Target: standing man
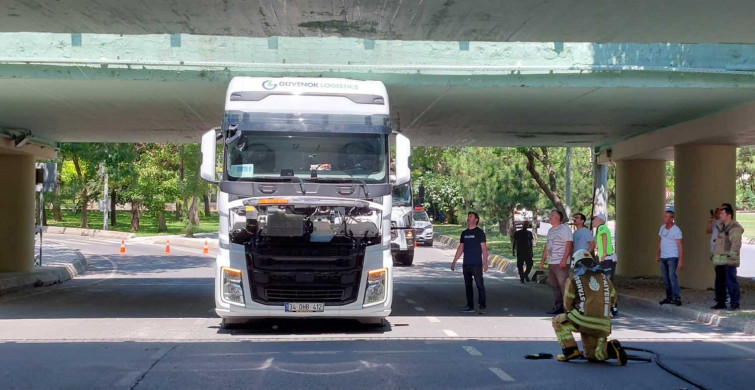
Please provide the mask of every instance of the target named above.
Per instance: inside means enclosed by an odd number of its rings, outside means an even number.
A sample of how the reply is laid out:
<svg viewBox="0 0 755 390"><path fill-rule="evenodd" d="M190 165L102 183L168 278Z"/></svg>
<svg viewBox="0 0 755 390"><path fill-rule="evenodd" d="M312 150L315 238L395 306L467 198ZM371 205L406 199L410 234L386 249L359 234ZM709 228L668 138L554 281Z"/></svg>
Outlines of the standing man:
<svg viewBox="0 0 755 390"><path fill-rule="evenodd" d="M562 223L564 215L561 211L555 209L550 212L549 221L552 226L548 231L546 244L540 264L540 269L544 269L544 264L547 260L548 266L549 283L551 284L554 296L554 305L552 309L548 314L556 315L564 312L563 299L563 295L569 270L569 260L571 256L573 244L573 235L571 229L566 225Z"/></svg>
<svg viewBox="0 0 755 390"><path fill-rule="evenodd" d="M484 231L477 226L479 222L479 218L478 214L474 212L469 212L467 220L468 228L462 232L459 245L451 265L451 270L455 271L455 265L462 253L464 254L463 267L463 274L465 282L467 305L461 312L464 313L474 313L474 295L472 282L473 278L478 290L479 314L486 314L486 294L482 274L488 270L488 252L486 244L486 237Z"/></svg>
<svg viewBox="0 0 755 390"><path fill-rule="evenodd" d="M533 233L528 230L529 224L528 222L523 222L521 228L514 234L512 251L517 259L517 266L521 283L530 282L529 274L533 265Z"/></svg>
<svg viewBox="0 0 755 390"><path fill-rule="evenodd" d="M727 290L731 299L730 306L730 310L739 310L740 306L740 292L737 279L737 268L740 264L740 259L741 241L744 230L742 226L733 218L734 211L730 205L726 204L721 207L719 215L720 221L717 226L718 235L715 241L715 245L713 257L713 261L716 273L715 284L715 291L717 304L711 308L716 309L725 309L726 294Z"/></svg>
<svg viewBox="0 0 755 390"><path fill-rule="evenodd" d="M606 224L606 218L605 214L600 214L592 218L592 226L596 226L596 256L601 267L612 282L616 267L616 262L614 254L613 244L610 230ZM618 316L618 310L615 303L611 310L612 317Z"/></svg>
<svg viewBox="0 0 755 390"><path fill-rule="evenodd" d="M590 230L585 227L586 218L585 214L577 213L573 215L572 220L576 229L573 233L573 252L575 253L580 250L584 250L592 254L596 245L595 241Z"/></svg>
<svg viewBox="0 0 755 390"><path fill-rule="evenodd" d="M656 263L660 264L666 293L666 298L658 303L662 304L673 304L677 306L681 306L680 289L677 276L677 270L683 269L682 232L678 226L674 224L674 212L669 210L664 213L663 220L664 224L660 227L659 234L659 240L656 258Z"/></svg>

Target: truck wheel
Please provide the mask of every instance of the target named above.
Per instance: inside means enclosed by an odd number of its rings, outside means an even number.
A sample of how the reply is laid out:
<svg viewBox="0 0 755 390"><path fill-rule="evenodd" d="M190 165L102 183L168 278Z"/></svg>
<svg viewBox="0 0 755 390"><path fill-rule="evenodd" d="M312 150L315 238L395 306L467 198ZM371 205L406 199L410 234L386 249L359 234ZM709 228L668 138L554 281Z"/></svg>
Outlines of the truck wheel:
<svg viewBox="0 0 755 390"><path fill-rule="evenodd" d="M371 328L382 328L386 326L387 322L384 318L380 317L377 317L373 318L368 318L358 319L361 324Z"/></svg>
<svg viewBox="0 0 755 390"><path fill-rule="evenodd" d="M223 318L221 322L221 328L229 330L242 328L247 322L245 319L239 319Z"/></svg>
<svg viewBox="0 0 755 390"><path fill-rule="evenodd" d="M413 264L414 252L412 251L413 252L402 253L398 254L397 257L398 262L405 266L410 266Z"/></svg>
<svg viewBox="0 0 755 390"><path fill-rule="evenodd" d="M433 240L431 239L426 241L426 245L432 247L433 245Z"/></svg>

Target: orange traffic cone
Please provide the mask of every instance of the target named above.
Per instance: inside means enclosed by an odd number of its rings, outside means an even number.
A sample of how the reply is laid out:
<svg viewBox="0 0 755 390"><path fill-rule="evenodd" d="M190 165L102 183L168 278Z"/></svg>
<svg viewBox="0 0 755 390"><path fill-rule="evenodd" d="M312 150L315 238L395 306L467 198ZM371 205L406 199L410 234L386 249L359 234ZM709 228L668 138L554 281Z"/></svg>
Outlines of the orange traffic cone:
<svg viewBox="0 0 755 390"><path fill-rule="evenodd" d="M120 252L121 254L125 254L126 253L125 246L125 240L122 239L121 245L120 248Z"/></svg>
<svg viewBox="0 0 755 390"><path fill-rule="evenodd" d="M208 244L207 240L205 240L203 251L203 254L207 254L209 253Z"/></svg>
<svg viewBox="0 0 755 390"><path fill-rule="evenodd" d="M170 247L169 240L166 240L166 243L165 254L170 254Z"/></svg>

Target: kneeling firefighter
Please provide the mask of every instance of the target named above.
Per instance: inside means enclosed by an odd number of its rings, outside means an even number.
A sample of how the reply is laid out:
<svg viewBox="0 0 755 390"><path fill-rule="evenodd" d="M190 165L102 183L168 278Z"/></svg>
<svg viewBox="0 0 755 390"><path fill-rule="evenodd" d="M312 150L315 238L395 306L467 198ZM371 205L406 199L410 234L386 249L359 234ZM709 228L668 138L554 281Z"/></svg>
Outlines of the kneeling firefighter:
<svg viewBox="0 0 755 390"><path fill-rule="evenodd" d="M565 361L585 357L591 361L600 362L610 359L617 359L619 365L625 365L627 361L626 353L617 340L606 341L611 332L611 321L610 312L612 307L616 304L617 296L614 287L602 268L598 266L588 251L578 250L573 256L573 276L567 281L564 296L564 307L566 312L553 318L552 323L558 340L564 353L557 356L557 361ZM584 356L580 353L573 332L579 332L582 340Z"/></svg>

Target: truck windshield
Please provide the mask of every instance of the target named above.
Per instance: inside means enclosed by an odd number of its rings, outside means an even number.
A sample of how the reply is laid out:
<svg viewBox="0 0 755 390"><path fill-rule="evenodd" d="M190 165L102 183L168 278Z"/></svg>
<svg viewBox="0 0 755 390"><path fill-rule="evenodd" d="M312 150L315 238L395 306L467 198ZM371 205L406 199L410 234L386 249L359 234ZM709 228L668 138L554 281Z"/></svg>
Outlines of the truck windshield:
<svg viewBox="0 0 755 390"><path fill-rule="evenodd" d="M414 213L413 217L415 221L420 221L429 222L430 220L428 215L425 211L422 211L418 212L414 212Z"/></svg>
<svg viewBox="0 0 755 390"><path fill-rule="evenodd" d="M392 196L393 206L411 206L412 204L411 187L408 185L405 185L394 188Z"/></svg>
<svg viewBox="0 0 755 390"><path fill-rule="evenodd" d="M235 142L227 146L227 172L229 180L246 181L253 181L258 177L296 176L306 181L316 177L318 181L352 179L361 180L367 183L381 183L386 181L387 136L382 134L301 133L242 131Z"/></svg>

